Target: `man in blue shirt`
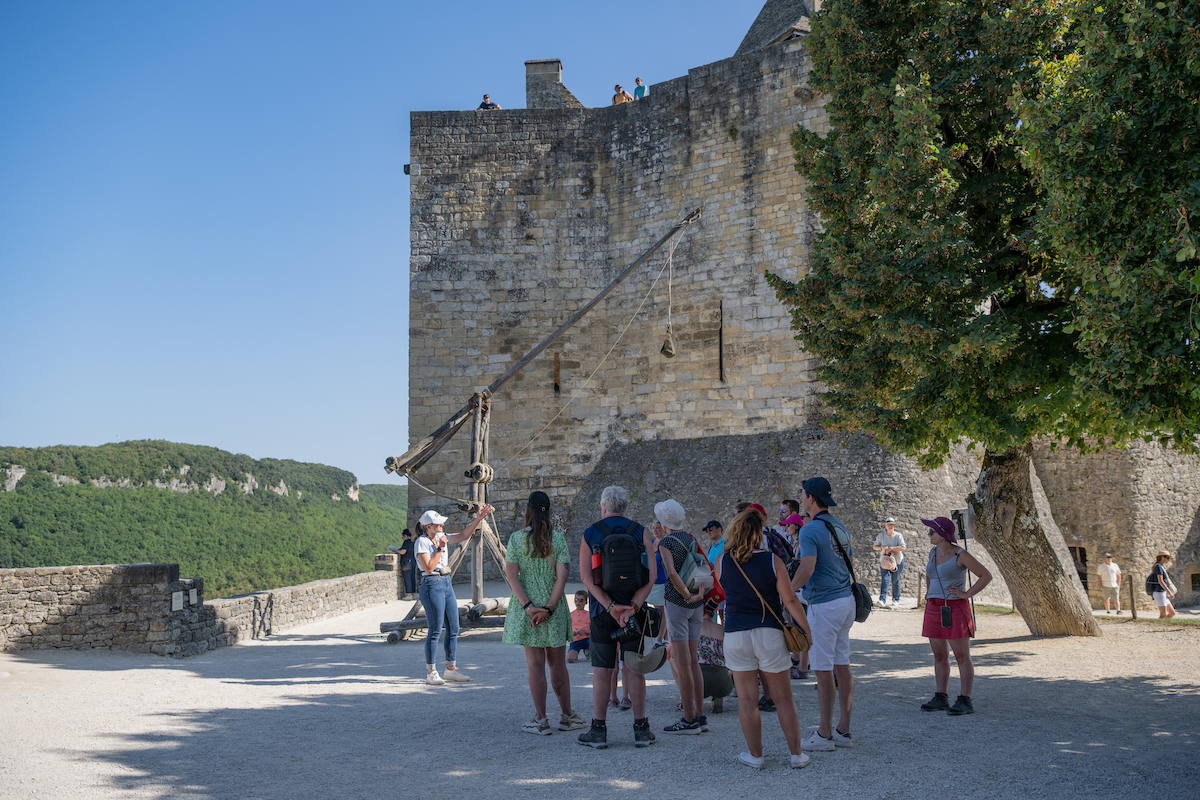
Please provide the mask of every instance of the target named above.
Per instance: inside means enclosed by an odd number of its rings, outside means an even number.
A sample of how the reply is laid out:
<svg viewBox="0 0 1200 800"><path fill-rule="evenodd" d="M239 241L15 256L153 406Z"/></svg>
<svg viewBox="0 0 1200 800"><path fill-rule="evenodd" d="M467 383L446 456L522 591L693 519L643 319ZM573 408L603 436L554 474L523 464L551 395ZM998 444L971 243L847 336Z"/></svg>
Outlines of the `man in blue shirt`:
<svg viewBox="0 0 1200 800"><path fill-rule="evenodd" d="M594 715L589 731L579 736L579 743L599 750L607 747L606 726L609 692L615 669L619 668L618 648L622 651L638 651L641 641L619 643L613 640L613 634L624 626L633 615L641 612L655 580L655 561L645 555L654 551L651 534L644 527L625 517L630 495L623 487L609 486L602 491L600 504L601 520L586 529L581 540L579 559L581 578L590 596L590 656L593 667L593 691ZM633 592L611 594L595 582L592 572L593 548L598 548L607 536L619 528L641 538L642 558L649 577L648 582ZM634 744L639 748L649 746L655 739L646 714L646 677L630 669L623 673L634 714Z"/></svg>
<svg viewBox="0 0 1200 800"><path fill-rule="evenodd" d="M793 589L805 585L805 596L809 604L807 613L813 637L809 653L811 666L817 675L820 722L818 729L801 741L804 750L825 751L852 746L850 723L853 694L853 680L849 665L849 630L855 620L856 608L851 575L841 551L852 557L849 533L843 524L829 513L829 508L835 506L829 482L823 478L811 478L804 483L800 502L812 521L800 528L800 565L792 581ZM831 725L835 695L840 701L840 716L836 729Z"/></svg>
<svg viewBox="0 0 1200 800"><path fill-rule="evenodd" d="M710 539L710 543L706 551L706 557L710 563L715 566L717 560L724 551L723 527L718 520L711 520L703 529Z"/></svg>

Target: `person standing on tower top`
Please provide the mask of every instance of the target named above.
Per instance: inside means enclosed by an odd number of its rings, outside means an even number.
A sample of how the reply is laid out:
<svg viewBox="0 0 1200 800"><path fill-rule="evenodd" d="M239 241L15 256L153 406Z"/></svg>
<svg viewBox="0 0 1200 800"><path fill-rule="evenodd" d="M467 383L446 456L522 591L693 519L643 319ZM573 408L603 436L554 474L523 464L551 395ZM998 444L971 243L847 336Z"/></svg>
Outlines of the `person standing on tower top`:
<svg viewBox="0 0 1200 800"><path fill-rule="evenodd" d="M642 79L638 76L635 80L635 84L634 98L638 100L643 99L649 96L649 90L648 86L643 85Z"/></svg>
<svg viewBox="0 0 1200 800"><path fill-rule="evenodd" d="M627 92L623 90L620 84L615 85L615 93L613 97L612 104L615 105L621 104L627 102L633 101L634 98Z"/></svg>
<svg viewBox="0 0 1200 800"><path fill-rule="evenodd" d="M502 107L498 104L492 102L488 94L483 94L483 100L476 110L502 110Z"/></svg>

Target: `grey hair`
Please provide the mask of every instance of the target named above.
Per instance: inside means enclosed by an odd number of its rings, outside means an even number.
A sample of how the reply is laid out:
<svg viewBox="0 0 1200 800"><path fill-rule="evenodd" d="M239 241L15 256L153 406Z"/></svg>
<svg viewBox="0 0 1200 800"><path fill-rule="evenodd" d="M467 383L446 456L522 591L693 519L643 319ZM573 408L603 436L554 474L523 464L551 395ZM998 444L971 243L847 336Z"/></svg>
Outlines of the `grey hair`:
<svg viewBox="0 0 1200 800"><path fill-rule="evenodd" d="M602 491L601 498L601 505L604 510L609 513L623 516L627 509L630 497L628 489L618 486L609 486Z"/></svg>

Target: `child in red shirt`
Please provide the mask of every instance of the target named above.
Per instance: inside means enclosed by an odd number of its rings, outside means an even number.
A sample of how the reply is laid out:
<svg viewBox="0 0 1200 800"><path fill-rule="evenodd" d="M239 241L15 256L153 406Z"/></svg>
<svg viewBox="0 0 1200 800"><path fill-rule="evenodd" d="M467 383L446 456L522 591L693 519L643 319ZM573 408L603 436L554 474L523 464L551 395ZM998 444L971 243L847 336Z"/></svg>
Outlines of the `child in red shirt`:
<svg viewBox="0 0 1200 800"><path fill-rule="evenodd" d="M590 643L590 619L588 607L588 595L586 591L580 590L574 594L575 609L570 615L573 634L573 641L570 646L567 655L567 663L575 663L581 652L586 659L589 655L588 650Z"/></svg>

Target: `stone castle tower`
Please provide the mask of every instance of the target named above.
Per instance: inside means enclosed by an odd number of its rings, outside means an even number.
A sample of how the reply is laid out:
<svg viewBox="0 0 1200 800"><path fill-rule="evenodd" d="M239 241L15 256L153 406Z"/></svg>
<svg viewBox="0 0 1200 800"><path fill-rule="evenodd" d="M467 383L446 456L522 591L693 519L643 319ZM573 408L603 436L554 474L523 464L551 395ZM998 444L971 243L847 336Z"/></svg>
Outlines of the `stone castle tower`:
<svg viewBox="0 0 1200 800"><path fill-rule="evenodd" d="M833 435L822 430L810 360L795 344L788 314L764 282L765 270L795 279L807 270L808 250L816 222L793 162L789 134L799 125L822 134L829 129L822 99L809 89L808 9L802 0L769 0L733 56L652 86L648 99L602 108L584 108L564 85L558 59L527 60L527 109L411 113L410 443L424 437L548 334L691 211L702 208L702 218L678 236L669 267L665 247L496 395L492 405L491 460L497 474L488 496L515 529L529 491L541 488L553 497L557 519L576 544L604 484L621 483L635 492L634 513L649 520L651 503L670 495L683 502L694 530L712 517L728 522L733 504L745 498L769 505L797 494L801 481L818 473L831 478L842 515L867 547L885 516L895 516L918 544L911 557L924 564L920 517L949 513L973 489L979 463L964 449L940 470L924 474L911 460L888 453L864 436ZM447 496L464 497L470 441L460 434L416 475L422 483ZM452 505L413 486L412 510ZM669 317L678 354L670 360L660 354ZM917 569L905 571L906 594L916 587ZM1200 486L1193 486L1192 512L1200 505ZM1003 601L1007 592L998 580L993 598ZM1191 540L1200 572L1200 546Z"/></svg>

